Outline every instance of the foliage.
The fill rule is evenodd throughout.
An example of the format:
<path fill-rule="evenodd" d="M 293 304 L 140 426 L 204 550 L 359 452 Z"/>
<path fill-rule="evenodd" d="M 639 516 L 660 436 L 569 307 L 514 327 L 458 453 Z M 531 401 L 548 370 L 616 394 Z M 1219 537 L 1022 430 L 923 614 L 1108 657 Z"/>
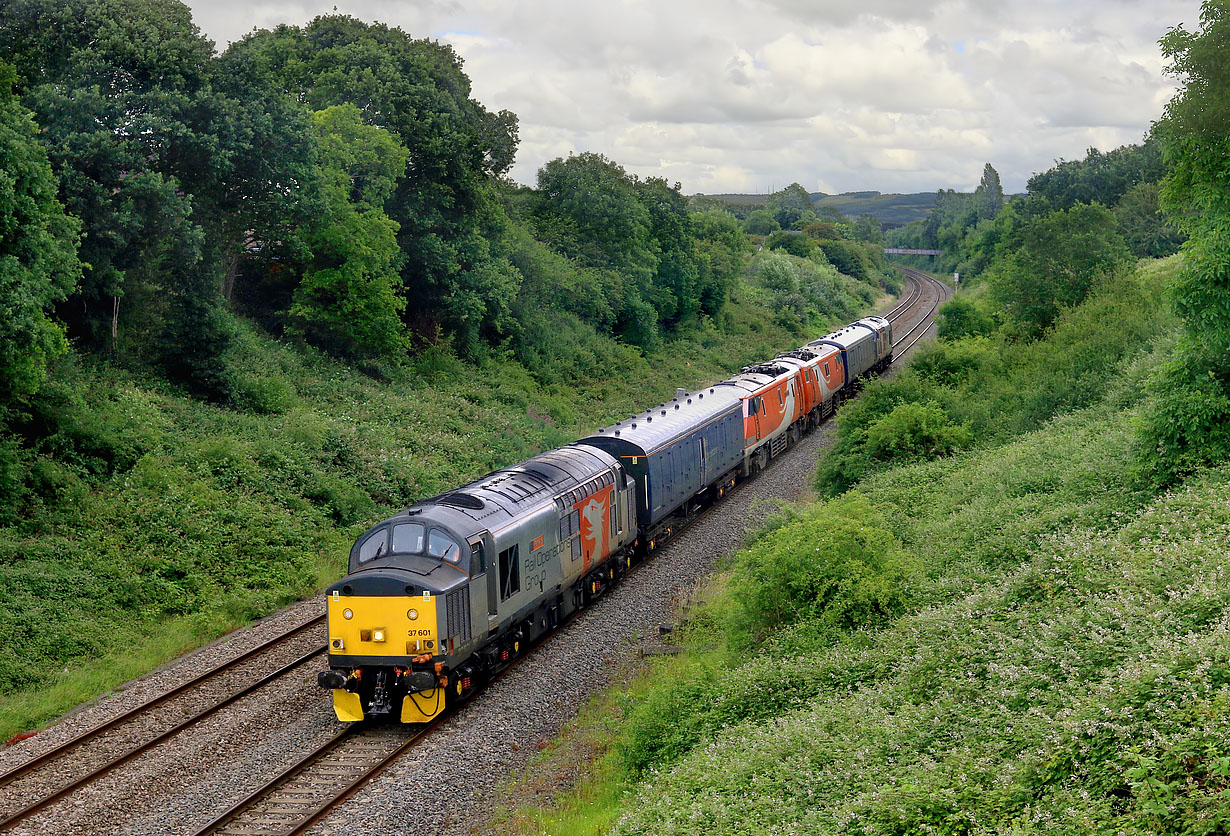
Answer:
<path fill-rule="evenodd" d="M 766 208 L 781 229 L 800 229 L 807 223 L 815 220 L 815 212 L 806 189 L 796 182 L 779 191 L 769 195 Z"/>
<path fill-rule="evenodd" d="M 411 325 L 426 338 L 443 328 L 453 333 L 459 350 L 472 356 L 479 348 L 483 321 L 500 322 L 507 305 L 507 270 L 490 245 L 489 221 L 498 216 L 491 178 L 508 170 L 516 144 L 516 117 L 507 112 L 491 113 L 470 97 L 470 85 L 452 48 L 440 42 L 413 38 L 398 28 L 365 23 L 344 15 L 324 15 L 301 27 L 284 26 L 255 32 L 232 44 L 220 60 L 220 70 L 238 86 L 286 91 L 316 111 L 348 103 L 360 107 L 368 124 L 386 130 L 408 151 L 411 162 L 399 175 L 385 210 L 397 227 L 398 243 L 405 260 L 401 271 Z M 370 260 L 359 273 L 378 269 Z"/>
<path fill-rule="evenodd" d="M 68 349 L 62 328 L 49 317 L 50 307 L 73 291 L 82 271 L 77 255 L 79 224 L 65 213 L 56 196 L 57 185 L 29 112 L 22 108 L 11 91 L 15 73 L 9 65 L 0 62 L 0 257 L 0 308 L 5 312 L 0 321 L 0 415 L 5 407 L 36 392 L 42 383 L 48 362 Z"/>
<path fill-rule="evenodd" d="M 874 300 L 875 295 L 868 286 L 840 275 L 832 265 L 812 259 L 802 259 L 772 249 L 758 255 L 752 267 L 761 285 L 769 294 L 769 308 L 776 312 L 776 323 L 799 335 L 808 327 L 824 328 L 836 321 L 848 321 L 860 309 Z"/>
<path fill-rule="evenodd" d="M 1124 193 L 1113 209 L 1125 242 L 1136 257 L 1160 258 L 1178 252 L 1184 237 L 1162 212 L 1160 201 L 1160 184 L 1155 182 L 1140 182 Z"/>
<path fill-rule="evenodd" d="M 774 216 L 766 209 L 758 209 L 748 215 L 744 223 L 744 229 L 748 234 L 757 235 L 767 235 L 781 228 Z"/>
<path fill-rule="evenodd" d="M 780 230 L 769 235 L 764 244 L 767 248 L 773 250 L 780 250 L 800 258 L 806 258 L 817 248 L 814 240 L 807 236 L 798 232 Z"/>
<path fill-rule="evenodd" d="M 1212 0 L 1202 4 L 1200 33 L 1192 33 L 1179 26 L 1162 39 L 1163 52 L 1172 62 L 1169 68 L 1184 84 L 1167 106 L 1164 119 L 1157 126 L 1170 172 L 1161 191 L 1166 210 L 1189 239 L 1184 248 L 1184 267 L 1169 289 L 1173 306 L 1183 321 L 1185 333 L 1175 354 L 1154 380 L 1155 412 L 1142 429 L 1142 465 L 1156 480 L 1167 484 L 1203 466 L 1230 460 L 1230 279 L 1230 188 L 1227 184 L 1227 154 L 1230 150 L 1230 101 L 1224 96 L 1230 73 L 1226 49 L 1230 34 L 1230 5 Z"/>
<path fill-rule="evenodd" d="M 922 410 L 908 413 L 918 429 L 944 438 L 943 433 L 966 427 L 972 438 L 960 434 L 958 447 L 1001 442 L 1014 435 L 1032 430 L 1062 412 L 1087 407 L 1109 397 L 1132 403 L 1141 398 L 1141 384 L 1158 362 L 1147 360 L 1153 344 L 1175 324 L 1172 316 L 1154 303 L 1163 285 L 1179 268 L 1174 260 L 1141 266 L 1134 274 L 1117 275 L 1097 289 L 1082 305 L 1061 314 L 1041 341 L 1019 341 L 1000 331 L 982 337 L 947 338 L 915 349 L 908 367 L 892 379 L 869 381 L 859 398 L 843 407 L 837 418 L 837 439 L 820 463 L 816 486 L 830 495 L 847 489 L 869 474 L 918 456 L 923 445 L 911 442 L 902 445 L 899 455 L 890 444 L 871 445 L 869 434 L 872 427 L 893 428 L 910 440 L 909 424 L 888 421 L 889 415 L 906 403 Z M 1130 385 L 1118 382 L 1129 368 L 1138 368 Z M 922 456 L 943 455 L 942 444 Z"/>
<path fill-rule="evenodd" d="M 1125 194 L 1141 183 L 1157 183 L 1165 173 L 1161 148 L 1155 136 L 1149 136 L 1139 145 L 1126 145 L 1108 152 L 1089 147 L 1085 160 L 1061 161 L 1047 171 L 1033 176 L 1028 183 L 1028 190 L 1037 213 L 1069 209 L 1080 203 L 1088 204 L 1097 203 L 1109 207 L 1116 205 Z"/>
<path fill-rule="evenodd" d="M 990 334 L 995 328 L 994 319 L 966 295 L 958 294 L 938 307 L 936 319 L 939 338 L 951 340 Z"/>
<path fill-rule="evenodd" d="M 240 90 L 228 96 L 215 82 L 211 43 L 201 36 L 182 3 L 138 0 L 14 0 L 0 14 L 0 48 L 16 62 L 22 103 L 36 114 L 67 211 L 82 220 L 81 260 L 86 266 L 74 301 L 60 309 L 71 335 L 89 345 L 162 362 L 169 373 L 207 395 L 224 399 L 230 393 L 226 358 L 233 332 L 222 304 L 221 281 L 249 229 L 262 233 L 294 220 L 302 193 L 313 185 L 302 162 L 307 120 L 284 108 L 253 106 L 263 93 Z"/>
<path fill-rule="evenodd" d="M 383 210 L 405 168 L 408 153 L 386 130 L 363 124 L 359 108 L 349 104 L 335 106 L 314 114 L 313 121 L 321 145 L 322 175 L 326 211 L 299 233 L 311 254 L 288 311 L 287 332 L 340 355 L 400 361 L 408 347 L 400 316 L 406 304 L 397 270 L 402 260 L 396 238 L 398 226 Z"/>
<path fill-rule="evenodd" d="M 1119 233 L 1114 215 L 1101 205 L 1076 204 L 1071 209 L 1051 212 L 1036 218 L 1024 218 L 1012 224 L 1000 246 L 1001 255 L 986 278 L 992 295 L 1009 319 L 1029 335 L 1037 336 L 1050 326 L 1061 310 L 1080 303 L 1096 283 L 1124 267 L 1131 257 Z"/>

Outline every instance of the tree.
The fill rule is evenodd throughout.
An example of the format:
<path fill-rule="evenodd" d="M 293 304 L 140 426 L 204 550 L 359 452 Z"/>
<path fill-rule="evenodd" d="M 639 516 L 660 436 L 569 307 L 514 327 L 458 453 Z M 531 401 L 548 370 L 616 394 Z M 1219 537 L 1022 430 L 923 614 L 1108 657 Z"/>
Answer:
<path fill-rule="evenodd" d="M 1115 214 L 1127 245 L 1137 257 L 1158 258 L 1176 253 L 1185 238 L 1163 213 L 1160 204 L 1160 183 L 1142 182 L 1134 186 L 1123 195 L 1114 209 Z"/>
<path fill-rule="evenodd" d="M 940 306 L 936 320 L 939 339 L 952 340 L 989 334 L 994 330 L 994 321 L 965 295 L 957 295 Z"/>
<path fill-rule="evenodd" d="M 1186 329 L 1174 354 L 1157 376 L 1154 391 L 1157 403 L 1143 426 L 1141 450 L 1145 465 L 1162 484 L 1172 482 L 1206 465 L 1230 460 L 1230 283 L 1230 135 L 1230 5 L 1224 0 L 1206 0 L 1201 7 L 1201 32 L 1189 32 L 1179 25 L 1161 40 L 1164 55 L 1172 62 L 1167 69 L 1183 83 L 1156 127 L 1170 171 L 1161 190 L 1162 205 L 1188 240 L 1184 246 L 1185 257 L 1179 276 L 1170 289 L 1172 302 Z"/>
<path fill-rule="evenodd" d="M 863 214 L 855 221 L 853 233 L 856 240 L 877 245 L 883 245 L 884 241 L 883 229 L 879 220 L 871 214 Z M 811 224 L 809 228 L 815 225 Z"/>
<path fill-rule="evenodd" d="M 59 173 L 61 201 L 83 222 L 82 261 L 86 266 L 75 298 L 59 311 L 81 345 L 160 359 L 167 371 L 204 394 L 225 399 L 229 390 L 226 357 L 231 330 L 222 295 L 223 278 L 234 265 L 250 229 L 277 239 L 298 220 L 293 209 L 311 182 L 310 138 L 303 113 L 275 96 L 247 93 L 234 99 L 214 85 L 213 45 L 193 25 L 188 8 L 172 0 L 14 0 L 0 9 L 0 50 L 15 57 L 23 103 L 37 115 L 52 166 Z"/>
<path fill-rule="evenodd" d="M 1155 137 L 1149 137 L 1140 145 L 1128 145 L 1104 153 L 1095 148 L 1089 148 L 1084 160 L 1058 161 L 1054 167 L 1029 179 L 1027 187 L 1030 195 L 1037 199 L 1032 204 L 1036 214 L 1057 209 L 1066 209 L 1078 203 L 1099 203 L 1105 206 L 1114 206 L 1124 193 L 1138 183 L 1159 181 L 1165 172 L 1160 146 Z"/>
<path fill-rule="evenodd" d="M 744 229 L 748 234 L 757 235 L 767 235 L 781 228 L 779 223 L 768 209 L 758 209 L 751 212 L 745 220 Z"/>
<path fill-rule="evenodd" d="M 994 219 L 1002 209 L 1004 204 L 1004 196 L 998 172 L 989 163 L 985 163 L 980 183 L 975 192 L 978 215 L 981 219 Z"/>
<path fill-rule="evenodd" d="M 700 270 L 699 291 L 701 313 L 714 317 L 724 307 L 730 288 L 734 285 L 743 268 L 744 254 L 749 247 L 737 220 L 731 213 L 720 209 L 709 209 L 692 213 L 692 226 L 695 237 Z"/>
<path fill-rule="evenodd" d="M 402 258 L 396 239 L 398 225 L 383 212 L 407 163 L 408 153 L 386 130 L 364 124 L 358 107 L 346 103 L 313 114 L 313 123 L 319 140 L 326 211 L 301 232 L 311 254 L 289 310 L 287 331 L 335 353 L 356 358 L 399 359 L 409 347 L 400 316 L 406 304 L 398 271 Z"/>
<path fill-rule="evenodd" d="M 1130 254 L 1119 233 L 1114 215 L 1105 206 L 1078 204 L 1068 210 L 1051 212 L 1039 218 L 1024 219 L 1013 226 L 1001 244 L 1001 255 L 987 276 L 993 298 L 1002 306 L 1008 317 L 1022 327 L 1028 335 L 1037 336 L 1052 323 L 1061 309 L 1081 303 L 1097 279 L 1121 267 L 1130 260 Z"/>
<path fill-rule="evenodd" d="M 816 248 L 816 242 L 804 234 L 797 232 L 781 230 L 774 233 L 767 238 L 765 244 L 766 248 L 773 250 L 782 250 L 792 255 L 802 258 L 808 257 Z"/>
<path fill-rule="evenodd" d="M 769 196 L 766 207 L 782 229 L 798 229 L 805 223 L 815 219 L 815 212 L 806 189 L 796 182 Z"/>
<path fill-rule="evenodd" d="M 11 66 L 0 61 L 0 309 L 5 313 L 0 319 L 0 413 L 11 401 L 36 393 L 43 379 L 47 362 L 68 348 L 62 328 L 48 316 L 53 304 L 65 298 L 80 278 L 82 268 L 77 256 L 79 222 L 66 215 L 56 196 L 57 184 L 30 112 L 20 106 L 12 89 L 17 75 Z"/>
<path fill-rule="evenodd" d="M 489 246 L 502 222 L 494 191 L 494 179 L 506 173 L 514 158 L 517 140 L 517 118 L 507 111 L 492 114 L 470 96 L 471 88 L 460 59 L 447 43 L 414 38 L 399 28 L 365 23 L 344 15 L 324 15 L 301 27 L 282 26 L 253 33 L 232 45 L 220 59 L 225 73 L 239 85 L 277 87 L 316 111 L 349 102 L 360 108 L 367 123 L 388 130 L 409 152 L 409 161 L 385 210 L 398 227 L 398 244 L 405 258 L 401 273 L 407 299 L 406 318 L 423 337 L 431 340 L 440 329 L 451 333 L 463 355 L 476 351 L 482 324 L 500 322 L 507 312 L 509 282 L 515 280 L 506 261 Z"/>

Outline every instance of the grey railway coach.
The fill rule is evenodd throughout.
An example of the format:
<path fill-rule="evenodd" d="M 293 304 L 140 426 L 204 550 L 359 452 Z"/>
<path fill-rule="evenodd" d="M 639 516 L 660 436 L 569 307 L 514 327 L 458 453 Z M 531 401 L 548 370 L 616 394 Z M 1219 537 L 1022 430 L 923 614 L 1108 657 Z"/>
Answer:
<path fill-rule="evenodd" d="M 685 503 L 710 487 L 721 489 L 720 482 L 726 477 L 733 484 L 733 471 L 742 464 L 744 449 L 744 428 L 741 397 L 737 391 L 718 386 L 691 393 L 680 390 L 672 401 L 605 428 L 579 442 L 605 451 L 618 460 L 636 485 L 636 503 L 638 526 L 648 546 L 677 511 L 688 512 Z"/>
<path fill-rule="evenodd" d="M 871 371 L 885 369 L 892 359 L 892 325 L 885 317 L 869 316 L 806 345 L 811 346 L 834 346 L 840 350 L 848 382 L 860 377 Z"/>

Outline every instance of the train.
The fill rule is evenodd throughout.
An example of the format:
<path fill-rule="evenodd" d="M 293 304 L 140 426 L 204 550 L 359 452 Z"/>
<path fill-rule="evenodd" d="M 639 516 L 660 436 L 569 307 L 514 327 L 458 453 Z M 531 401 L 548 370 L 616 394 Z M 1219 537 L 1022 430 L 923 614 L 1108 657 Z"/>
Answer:
<path fill-rule="evenodd" d="M 752 477 L 833 412 L 861 379 L 885 369 L 892 361 L 892 325 L 885 317 L 869 316 L 770 360 L 747 366 L 734 376 L 695 391 L 677 390 L 675 397 L 588 436 L 413 505 L 367 529 L 351 547 L 347 575 L 326 589 L 328 669 L 318 673 L 318 685 L 332 692 L 335 715 L 342 722 L 395 717 L 402 723 L 428 722 L 509 666 L 542 636 L 604 594 L 633 567 L 744 479 Z"/>

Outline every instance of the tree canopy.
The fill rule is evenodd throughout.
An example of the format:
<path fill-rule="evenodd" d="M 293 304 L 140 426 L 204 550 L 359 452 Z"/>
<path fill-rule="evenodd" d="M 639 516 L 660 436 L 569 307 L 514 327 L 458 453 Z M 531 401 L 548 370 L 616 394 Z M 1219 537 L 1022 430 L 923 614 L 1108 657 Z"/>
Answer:
<path fill-rule="evenodd" d="M 1180 230 L 1188 236 L 1182 273 L 1171 288 L 1171 299 L 1187 331 L 1159 376 L 1155 387 L 1158 403 L 1143 429 L 1142 450 L 1146 465 L 1160 481 L 1169 482 L 1210 463 L 1230 461 L 1230 304 L 1230 146 L 1230 5 L 1223 0 L 1207 0 L 1202 4 L 1200 32 L 1190 32 L 1179 25 L 1161 40 L 1163 53 L 1171 62 L 1169 69 L 1182 83 L 1156 128 L 1169 171 L 1161 191 L 1162 203 Z"/>
<path fill-rule="evenodd" d="M 15 400 L 35 393 L 42 383 L 47 362 L 68 348 L 62 329 L 49 315 L 53 304 L 63 300 L 80 280 L 81 266 L 77 256 L 79 224 L 65 213 L 57 198 L 57 184 L 30 113 L 20 105 L 12 89 L 17 75 L 11 66 L 0 61 L 0 309 L 5 313 L 0 319 L 0 412 Z"/>

